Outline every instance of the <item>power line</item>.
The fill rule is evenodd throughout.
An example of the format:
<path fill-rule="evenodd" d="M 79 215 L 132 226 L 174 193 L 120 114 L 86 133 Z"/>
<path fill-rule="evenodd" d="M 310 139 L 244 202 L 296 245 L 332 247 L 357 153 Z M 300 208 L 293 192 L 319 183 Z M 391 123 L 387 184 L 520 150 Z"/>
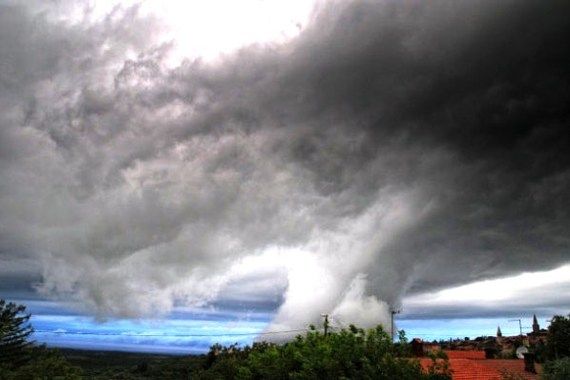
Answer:
<path fill-rule="evenodd" d="M 522 330 L 522 321 L 519 317 L 519 319 L 511 319 L 507 320 L 510 322 L 514 322 L 518 321 L 520 333 L 520 337 L 521 336 L 523 335 Z"/>
<path fill-rule="evenodd" d="M 59 335 L 84 335 L 107 336 L 118 336 L 143 337 L 215 337 L 238 336 L 252 336 L 277 334 L 307 331 L 307 329 L 292 329 L 294 330 L 271 331 L 267 332 L 247 333 L 237 333 L 215 334 L 143 334 L 121 333 L 111 333 L 113 332 L 106 333 L 102 332 L 68 331 L 39 330 L 35 330 L 36 333 L 45 333 Z"/>
<path fill-rule="evenodd" d="M 217 337 L 240 336 L 255 336 L 281 334 L 311 331 L 308 329 L 292 329 L 290 330 L 273 331 L 263 332 L 239 333 L 202 334 L 143 334 L 129 333 L 107 332 L 74 331 L 41 330 L 35 330 L 34 333 L 39 333 L 59 335 L 84 335 L 107 336 L 143 337 Z M 414 333 L 409 335 L 412 336 L 441 337 L 463 337 L 470 334 L 438 334 Z M 332 326 L 327 327 L 332 330 L 341 330 L 343 327 Z"/>

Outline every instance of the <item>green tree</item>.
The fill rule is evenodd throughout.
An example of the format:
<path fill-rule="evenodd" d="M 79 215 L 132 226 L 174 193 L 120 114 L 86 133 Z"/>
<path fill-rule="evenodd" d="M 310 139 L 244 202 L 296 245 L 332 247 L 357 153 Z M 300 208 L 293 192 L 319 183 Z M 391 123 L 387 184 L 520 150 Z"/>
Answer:
<path fill-rule="evenodd" d="M 566 380 L 570 379 L 570 357 L 566 357 L 561 359 L 556 360 L 545 363 L 543 367 L 543 373 L 542 378 L 545 380 Z"/>
<path fill-rule="evenodd" d="M 82 372 L 80 368 L 72 366 L 66 360 L 57 350 L 49 349 L 44 346 L 34 346 L 29 349 L 30 359 L 25 364 L 15 368 L 2 370 L 0 367 L 0 380 L 63 380 L 80 380 Z"/>
<path fill-rule="evenodd" d="M 569 317 L 559 316 L 554 316 L 548 329 L 547 343 L 546 348 L 547 354 L 549 359 L 558 359 L 570 356 L 570 314 Z"/>
<path fill-rule="evenodd" d="M 20 305 L 0 299 L 0 366 L 7 367 L 16 367 L 25 364 L 30 358 L 29 349 L 33 342 L 29 341 L 29 336 L 33 333 L 33 329 L 29 322 L 30 314 L 25 312 L 26 306 Z"/>
<path fill-rule="evenodd" d="M 390 336 L 379 326 L 373 329 L 365 330 L 351 326 L 336 332 L 322 333 L 313 328 L 304 336 L 299 336 L 293 341 L 280 345 L 265 343 L 256 344 L 242 349 L 236 346 L 225 348 L 215 345 L 207 356 L 205 370 L 193 374 L 192 378 L 203 379 L 238 379 L 242 380 L 273 379 L 367 379 L 438 380 L 451 379 L 447 358 L 439 358 L 429 372 L 423 372 L 418 361 L 404 355 L 409 351 L 404 347 L 407 343 L 402 332 L 400 344 L 394 345 Z"/>
<path fill-rule="evenodd" d="M 71 366 L 63 356 L 55 350 L 49 349 L 42 345 L 38 346 L 28 339 L 34 331 L 29 321 L 31 315 L 25 311 L 27 307 L 0 299 L 0 380 L 34 380 L 38 379 L 47 380 L 55 379 L 64 380 L 75 380 L 81 378 L 81 369 Z"/>

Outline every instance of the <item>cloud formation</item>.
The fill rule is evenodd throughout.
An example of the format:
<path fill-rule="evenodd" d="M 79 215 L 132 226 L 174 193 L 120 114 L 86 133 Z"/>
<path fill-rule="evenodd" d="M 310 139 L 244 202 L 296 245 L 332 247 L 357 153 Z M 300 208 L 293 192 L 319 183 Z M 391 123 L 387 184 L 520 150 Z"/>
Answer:
<path fill-rule="evenodd" d="M 517 316 L 537 314 L 550 317 L 554 315 L 565 315 L 570 301 L 570 265 L 566 265 L 553 270 L 540 272 L 526 273 L 515 276 L 500 279 L 486 280 L 434 292 L 412 295 L 405 299 L 406 309 L 403 317 L 410 319 L 417 318 L 460 318 Z"/>
<path fill-rule="evenodd" d="M 139 14 L 136 7 L 117 7 L 103 19 L 59 20 L 20 5 L 3 4 L 0 13 L 0 253 L 7 262 L 31 257 L 41 264 L 41 293 L 79 302 L 96 315 L 138 317 L 168 312 L 176 304 L 204 305 L 215 300 L 248 298 L 232 289 L 250 281 L 251 293 L 281 303 L 273 325 L 299 326 L 315 320 L 321 312 L 335 312 L 344 319 L 371 324 L 386 317 L 387 304 L 399 304 L 402 295 L 530 270 L 545 269 L 565 264 L 569 258 L 570 167 L 568 117 L 568 2 L 561 1 L 389 2 L 331 2 L 318 5 L 310 23 L 295 40 L 279 45 L 252 45 L 213 63 L 191 58 L 174 67 L 166 62 L 171 46 L 155 38 L 161 21 Z"/>

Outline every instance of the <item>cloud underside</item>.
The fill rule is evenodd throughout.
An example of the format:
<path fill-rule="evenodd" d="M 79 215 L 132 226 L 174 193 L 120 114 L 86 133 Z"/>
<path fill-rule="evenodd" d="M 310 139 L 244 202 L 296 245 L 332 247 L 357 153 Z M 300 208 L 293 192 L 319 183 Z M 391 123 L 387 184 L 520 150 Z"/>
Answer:
<path fill-rule="evenodd" d="M 37 289 L 51 296 L 77 301 L 97 315 L 137 317 L 165 313 L 178 304 L 202 305 L 221 300 L 239 305 L 240 300 L 279 305 L 275 325 L 297 325 L 313 321 L 322 312 L 335 312 L 345 320 L 371 324 L 386 316 L 387 304 L 398 304 L 402 296 L 530 270 L 549 269 L 566 263 L 569 257 L 570 162 L 568 124 L 569 97 L 568 62 L 569 2 L 561 1 L 385 2 L 327 3 L 317 8 L 310 23 L 297 38 L 283 45 L 252 45 L 213 63 L 189 58 L 174 67 L 166 62 L 171 47 L 154 37 L 160 21 L 139 15 L 136 8 L 117 8 L 104 19 L 65 22 L 22 6 L 0 5 L 0 254 L 3 261 L 34 260 L 43 276 Z"/>
<path fill-rule="evenodd" d="M 404 299 L 405 310 L 403 316 L 409 319 L 452 318 L 494 317 L 519 316 L 535 314 L 550 317 L 554 315 L 567 315 L 570 302 L 570 264 L 553 270 L 529 273 L 498 279 L 481 281 L 433 292 L 422 293 L 409 296 Z"/>

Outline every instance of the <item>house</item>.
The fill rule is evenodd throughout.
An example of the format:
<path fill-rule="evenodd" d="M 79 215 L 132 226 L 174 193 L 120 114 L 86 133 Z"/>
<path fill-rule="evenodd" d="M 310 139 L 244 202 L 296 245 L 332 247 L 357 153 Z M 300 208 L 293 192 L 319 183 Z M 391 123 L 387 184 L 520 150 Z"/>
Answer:
<path fill-rule="evenodd" d="M 451 340 L 440 345 L 426 343 L 417 338 L 412 341 L 413 352 L 418 357 L 423 368 L 427 371 L 429 367 L 433 363 L 431 358 L 425 357 L 429 353 L 442 348 L 447 355 L 454 380 L 500 380 L 506 378 L 514 378 L 528 380 L 538 379 L 542 369 L 540 364 L 535 364 L 533 354 L 526 355 L 524 360 L 514 358 L 515 350 L 521 346 L 532 347 L 546 344 L 548 332 L 546 329 L 541 329 L 536 316 L 533 317 L 532 331 L 525 336 L 521 335 L 513 336 L 504 336 L 499 325 L 497 329 L 496 337 L 483 336 L 471 340 L 467 338 Z"/>

